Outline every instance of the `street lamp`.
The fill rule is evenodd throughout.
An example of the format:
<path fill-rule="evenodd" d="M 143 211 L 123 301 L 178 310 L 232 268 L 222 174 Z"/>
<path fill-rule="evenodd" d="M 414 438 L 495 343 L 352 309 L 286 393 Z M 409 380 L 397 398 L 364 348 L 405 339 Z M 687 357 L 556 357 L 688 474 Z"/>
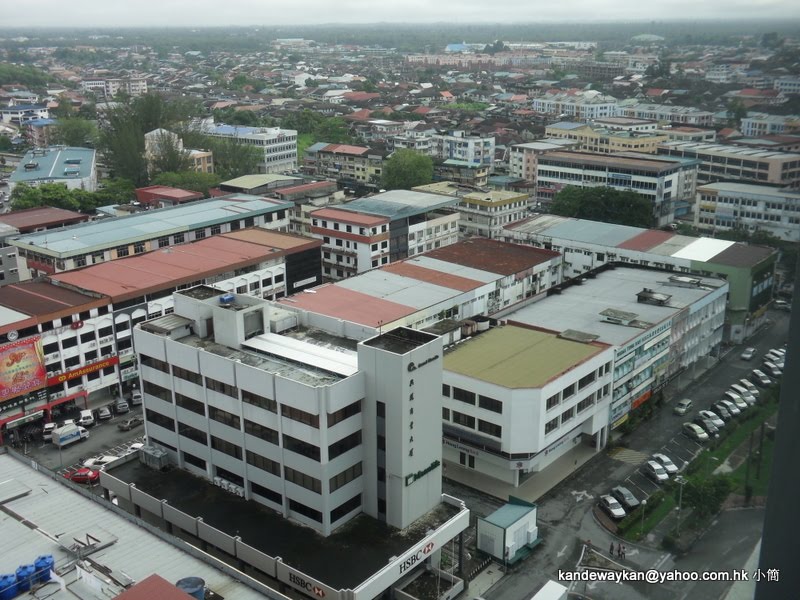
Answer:
<path fill-rule="evenodd" d="M 687 481 L 685 477 L 679 475 L 674 478 L 675 482 L 679 484 L 680 488 L 679 489 L 678 519 L 677 522 L 677 535 L 680 536 L 681 513 L 682 507 L 682 493 L 684 485 Z"/>
<path fill-rule="evenodd" d="M 642 513 L 642 517 L 641 521 L 640 532 L 643 539 L 644 536 L 644 520 L 646 509 L 647 501 L 648 500 L 644 499 L 641 501 Z"/>

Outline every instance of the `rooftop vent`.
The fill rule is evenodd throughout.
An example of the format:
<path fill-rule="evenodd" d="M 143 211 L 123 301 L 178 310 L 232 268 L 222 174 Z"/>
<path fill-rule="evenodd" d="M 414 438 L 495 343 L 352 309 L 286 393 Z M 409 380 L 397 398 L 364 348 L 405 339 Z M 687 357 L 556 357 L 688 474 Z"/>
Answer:
<path fill-rule="evenodd" d="M 38 162 L 34 162 L 33 161 L 29 162 L 24 165 L 24 169 L 27 171 L 34 170 L 38 169 L 39 165 Z"/>
<path fill-rule="evenodd" d="M 648 288 L 644 288 L 641 292 L 637 293 L 637 302 L 658 305 L 662 306 L 667 304 L 673 295 L 656 292 L 652 289 Z"/>

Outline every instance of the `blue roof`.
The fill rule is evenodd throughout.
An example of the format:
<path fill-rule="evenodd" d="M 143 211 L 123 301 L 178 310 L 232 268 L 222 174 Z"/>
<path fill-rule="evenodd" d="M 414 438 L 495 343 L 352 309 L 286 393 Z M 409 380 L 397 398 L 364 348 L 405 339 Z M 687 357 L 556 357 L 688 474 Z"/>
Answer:
<path fill-rule="evenodd" d="M 90 177 L 95 167 L 95 153 L 93 149 L 73 147 L 52 147 L 45 149 L 37 149 L 27 152 L 17 168 L 10 176 L 10 181 L 15 183 L 38 182 L 56 182 L 68 179 L 81 179 Z M 31 169 L 25 166 L 31 164 Z"/>
<path fill-rule="evenodd" d="M 469 50 L 469 46 L 463 43 L 457 43 L 455 44 L 448 44 L 445 48 L 445 52 L 458 52 L 465 51 Z"/>
<path fill-rule="evenodd" d="M 38 252 L 66 257 L 154 239 L 159 237 L 278 211 L 294 208 L 294 203 L 237 193 L 210 199 L 202 200 L 178 206 L 140 212 L 124 217 L 104 219 L 64 228 L 26 235 L 15 240 L 14 245 L 34 249 Z"/>
<path fill-rule="evenodd" d="M 31 119 L 33 120 L 26 121 L 26 125 L 37 126 L 46 126 L 55 124 L 58 121 L 55 119 L 43 118 Z"/>
<path fill-rule="evenodd" d="M 586 123 L 568 122 L 560 122 L 548 125 L 547 127 L 556 129 L 565 130 L 572 130 L 584 127 L 586 127 Z"/>
<path fill-rule="evenodd" d="M 317 152 L 322 149 L 329 145 L 329 143 L 325 142 L 317 142 L 306 148 L 305 152 Z"/>

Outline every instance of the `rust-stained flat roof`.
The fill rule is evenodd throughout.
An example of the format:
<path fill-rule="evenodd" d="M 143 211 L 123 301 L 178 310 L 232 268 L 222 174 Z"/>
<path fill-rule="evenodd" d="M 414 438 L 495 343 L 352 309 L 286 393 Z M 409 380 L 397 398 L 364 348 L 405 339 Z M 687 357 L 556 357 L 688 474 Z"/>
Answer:
<path fill-rule="evenodd" d="M 424 256 L 481 270 L 502 275 L 512 275 L 526 270 L 559 256 L 558 252 L 484 238 L 474 238 L 426 252 Z"/>
<path fill-rule="evenodd" d="M 308 311 L 321 314 L 366 326 L 376 328 L 383 324 L 388 324 L 410 314 L 417 312 L 416 308 L 377 298 L 370 295 L 331 284 L 326 284 L 308 291 L 279 300 L 279 302 Z"/>
<path fill-rule="evenodd" d="M 755 266 L 773 255 L 777 254 L 777 250 L 768 247 L 741 243 L 736 243 L 707 260 L 706 262 L 738 267 L 751 267 Z"/>
<path fill-rule="evenodd" d="M 390 219 L 386 217 L 382 217 L 351 211 L 329 208 L 322 208 L 310 213 L 312 217 L 316 218 L 329 219 L 360 225 L 371 226 L 389 223 Z"/>
<path fill-rule="evenodd" d="M 461 291 L 468 291 L 477 288 L 485 284 L 483 282 L 442 272 L 432 269 L 411 264 L 406 261 L 402 261 L 383 266 L 381 270 L 390 272 L 399 275 L 453 289 Z"/>
<path fill-rule="evenodd" d="M 191 600 L 193 597 L 158 575 L 154 573 L 116 597 L 119 600 Z"/>
<path fill-rule="evenodd" d="M 285 250 L 290 250 L 297 251 L 309 248 L 318 247 L 322 246 L 322 240 L 255 227 L 224 233 L 219 237 L 229 238 Z"/>
<path fill-rule="evenodd" d="M 41 322 L 55 319 L 85 311 L 102 306 L 107 306 L 110 301 L 108 297 L 98 298 L 69 289 L 63 288 L 48 282 L 22 282 L 0 287 L 0 304 L 19 312 L 34 316 Z"/>
<path fill-rule="evenodd" d="M 83 221 L 89 220 L 89 216 L 81 213 L 59 208 L 45 207 L 36 207 L 34 208 L 14 211 L 0 215 L 0 222 L 7 224 L 15 228 L 24 233 L 38 228 L 47 227 L 63 224 L 72 224 Z"/>
<path fill-rule="evenodd" d="M 192 282 L 202 278 L 248 266 L 279 257 L 287 253 L 287 249 L 268 243 L 268 237 L 277 244 L 289 245 L 291 250 L 298 250 L 290 246 L 296 236 L 262 236 L 259 230 L 251 229 L 235 232 L 243 239 L 231 234 L 213 236 L 193 243 L 169 247 L 142 254 L 55 275 L 50 279 L 80 290 L 90 290 L 107 295 L 115 302 L 120 302 L 146 294 Z M 319 245 L 319 241 L 300 238 L 296 240 L 310 248 Z"/>
<path fill-rule="evenodd" d="M 556 151 L 544 155 L 539 158 L 540 164 L 546 164 L 550 162 L 569 163 L 574 162 L 606 167 L 631 168 L 654 172 L 659 172 L 676 168 L 677 163 L 655 156 L 651 159 L 629 157 L 614 155 L 604 155 L 581 152 L 565 152 Z"/>
<path fill-rule="evenodd" d="M 618 248 L 639 251 L 647 251 L 665 242 L 675 235 L 675 233 L 649 229 L 617 245 Z"/>

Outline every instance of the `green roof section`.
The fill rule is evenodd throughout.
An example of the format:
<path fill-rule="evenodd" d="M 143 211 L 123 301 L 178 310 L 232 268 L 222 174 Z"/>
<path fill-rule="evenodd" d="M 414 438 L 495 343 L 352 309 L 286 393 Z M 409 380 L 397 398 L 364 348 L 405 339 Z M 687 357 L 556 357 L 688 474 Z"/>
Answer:
<path fill-rule="evenodd" d="M 512 325 L 507 325 L 494 328 L 458 345 L 444 356 L 444 368 L 449 371 L 510 389 L 540 388 L 549 381 L 602 351 L 602 345 L 574 341 L 560 338 L 556 334 Z"/>

